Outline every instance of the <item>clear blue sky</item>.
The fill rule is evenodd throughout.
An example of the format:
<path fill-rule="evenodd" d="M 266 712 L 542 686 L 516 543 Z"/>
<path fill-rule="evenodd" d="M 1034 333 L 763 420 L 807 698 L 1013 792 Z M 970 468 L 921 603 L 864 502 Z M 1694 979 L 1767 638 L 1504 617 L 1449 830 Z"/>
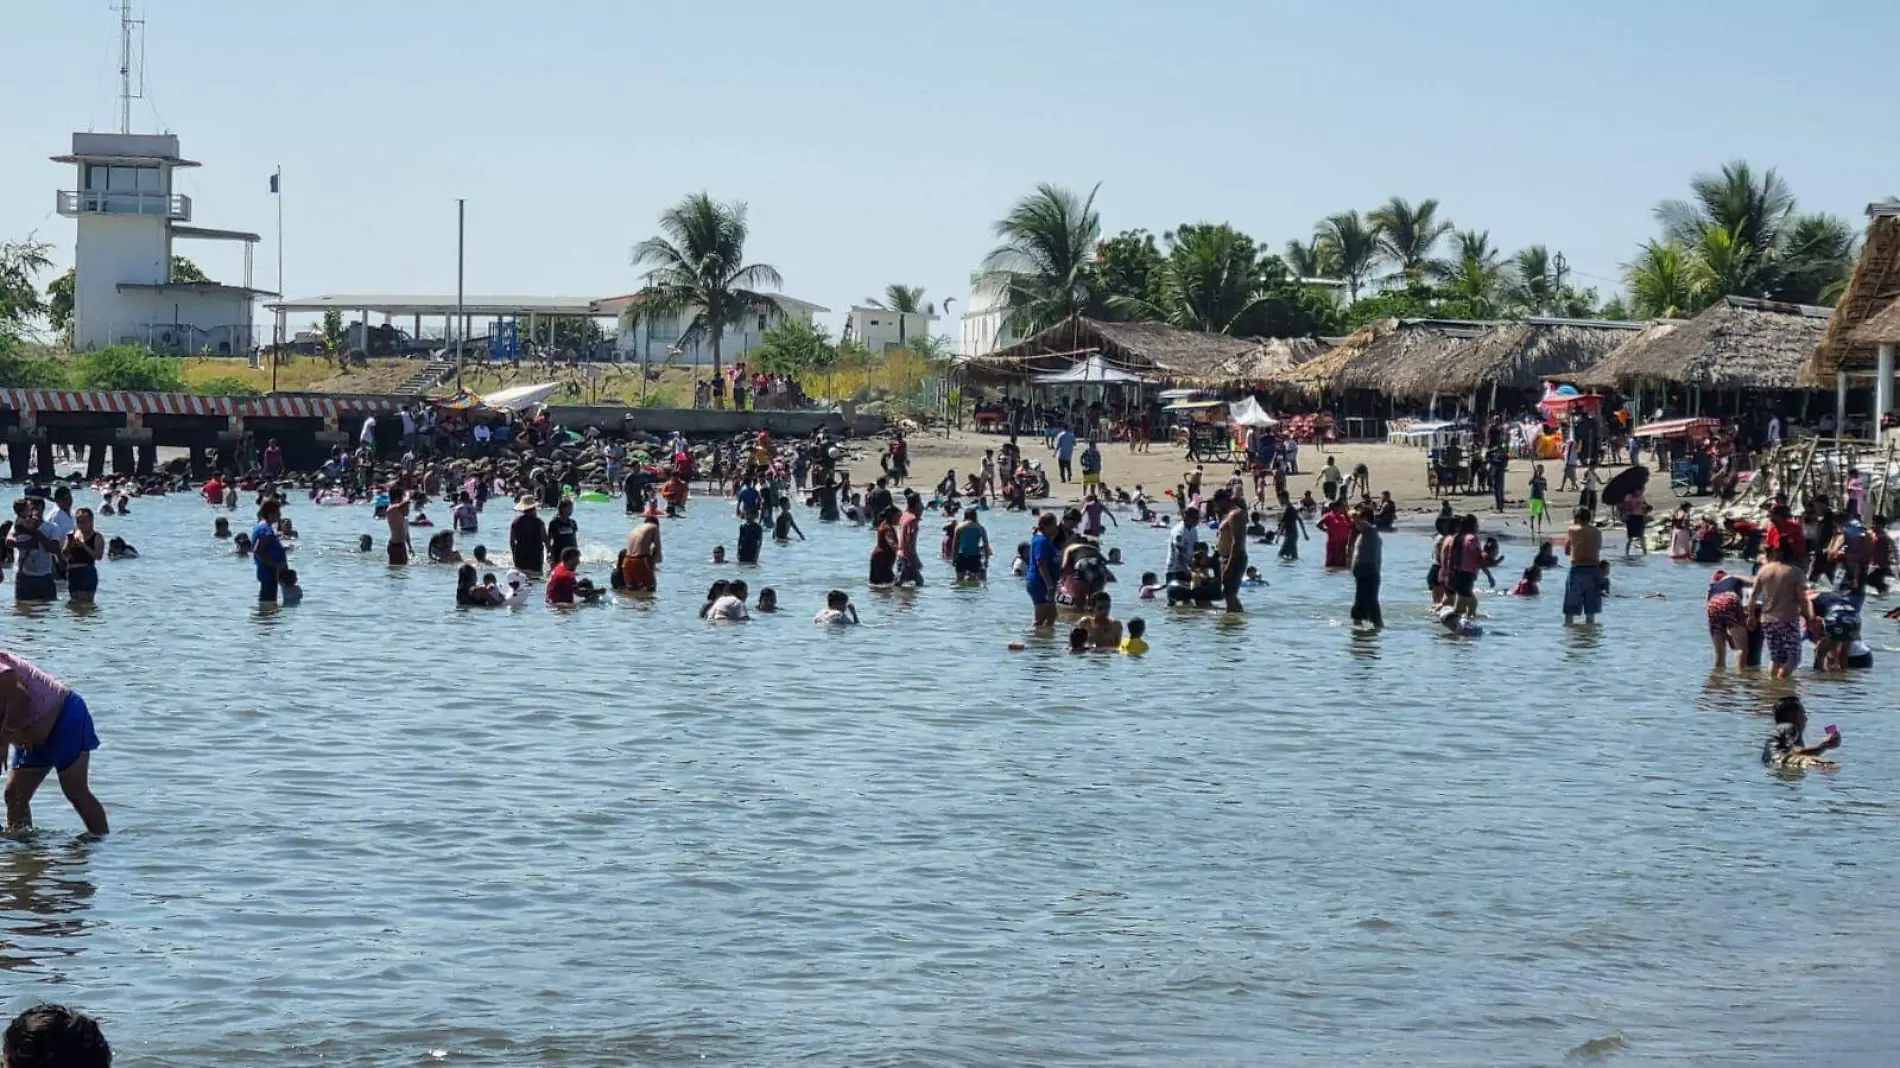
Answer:
<path fill-rule="evenodd" d="M 1276 248 L 1331 211 L 1371 207 L 1388 196 L 1437 197 L 1458 225 L 1485 228 L 1506 249 L 1543 241 L 1604 290 L 1639 242 L 1653 233 L 1652 206 L 1683 191 L 1689 175 L 1737 157 L 1780 169 L 1807 210 L 1831 210 L 1859 225 L 1866 202 L 1900 190 L 1892 52 L 1876 40 L 1892 9 L 1868 0 L 1826 0 L 1797 9 L 1763 0 L 1542 3 L 1467 0 L 1281 4 L 1249 0 L 977 0 L 925 5 L 831 0 L 670 4 L 600 0 L 333 0 L 314 6 L 228 0 L 140 0 L 147 25 L 147 99 L 134 104 L 135 131 L 172 130 L 205 166 L 184 176 L 199 224 L 274 233 L 267 175 L 284 166 L 288 291 L 453 292 L 455 197 L 469 198 L 469 291 L 602 296 L 637 286 L 627 255 L 663 207 L 695 189 L 750 203 L 751 258 L 780 267 L 789 293 L 839 310 L 897 280 L 963 301 L 996 217 L 1040 180 L 1100 190 L 1104 230 L 1226 220 Z M 117 23 L 103 0 L 5 0 L 0 71 L 0 238 L 39 231 L 69 259 L 73 225 L 51 209 L 74 175 L 45 158 L 68 149 L 70 130 L 117 128 Z M 220 280 L 239 274 L 236 247 L 198 244 L 186 249 Z M 260 246 L 258 284 L 272 285 L 275 248 Z"/>

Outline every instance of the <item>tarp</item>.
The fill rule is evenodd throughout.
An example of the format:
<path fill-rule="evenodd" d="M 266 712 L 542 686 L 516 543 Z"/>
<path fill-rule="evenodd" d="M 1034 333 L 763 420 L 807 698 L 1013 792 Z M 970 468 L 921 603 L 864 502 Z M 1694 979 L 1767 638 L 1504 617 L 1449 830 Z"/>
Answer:
<path fill-rule="evenodd" d="M 1596 394 L 1555 393 L 1546 395 L 1540 402 L 1540 406 L 1548 413 L 1562 412 L 1572 408 L 1588 409 L 1600 406 L 1603 400 L 1603 396 Z"/>
<path fill-rule="evenodd" d="M 1167 411 L 1182 411 L 1207 409 L 1222 406 L 1223 402 L 1216 400 L 1201 400 L 1197 401 L 1184 401 L 1168 405 L 1162 410 Z"/>
<path fill-rule="evenodd" d="M 1263 409 L 1254 398 L 1248 397 L 1229 404 L 1229 420 L 1236 425 L 1246 427 L 1270 427 L 1277 426 L 1279 422 Z"/>
<path fill-rule="evenodd" d="M 560 387 L 560 383 L 551 382 L 533 385 L 513 387 L 482 396 L 482 404 L 491 409 L 511 411 L 521 411 L 539 404 L 555 393 Z"/>
<path fill-rule="evenodd" d="M 1720 425 L 1720 419 L 1705 417 L 1688 417 L 1648 423 L 1641 426 L 1633 433 L 1634 437 L 1665 437 L 1690 435 L 1705 436 L 1713 429 Z"/>
<path fill-rule="evenodd" d="M 1092 355 L 1083 361 L 1059 372 L 1034 376 L 1031 381 L 1038 385 L 1072 385 L 1142 383 L 1152 381 L 1136 374 L 1116 368 L 1108 364 L 1098 355 Z"/>

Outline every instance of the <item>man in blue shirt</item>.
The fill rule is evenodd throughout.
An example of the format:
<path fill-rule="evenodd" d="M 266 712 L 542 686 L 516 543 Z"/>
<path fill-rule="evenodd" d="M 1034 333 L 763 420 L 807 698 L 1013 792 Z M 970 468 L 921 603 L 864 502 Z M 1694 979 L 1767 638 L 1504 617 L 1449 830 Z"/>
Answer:
<path fill-rule="evenodd" d="M 1064 483 L 1069 482 L 1072 476 L 1072 463 L 1076 439 L 1072 431 L 1065 427 L 1056 435 L 1055 448 L 1058 464 L 1059 480 Z"/>
<path fill-rule="evenodd" d="M 761 503 L 761 495 L 752 481 L 748 480 L 738 489 L 736 505 L 738 517 L 745 521 L 758 521 Z"/>
<path fill-rule="evenodd" d="M 276 603 L 278 599 L 279 576 L 287 568 L 287 558 L 284 546 L 277 533 L 276 526 L 281 510 L 281 503 L 273 498 L 265 501 L 259 508 L 257 521 L 252 532 L 252 551 L 259 588 L 259 603 Z"/>
<path fill-rule="evenodd" d="M 1057 606 L 1054 599 L 1058 579 L 1059 561 L 1054 539 L 1059 524 L 1054 512 L 1043 512 L 1031 540 L 1028 565 L 1025 572 L 1025 589 L 1034 607 L 1034 625 L 1038 627 L 1054 626 L 1057 618 Z"/>

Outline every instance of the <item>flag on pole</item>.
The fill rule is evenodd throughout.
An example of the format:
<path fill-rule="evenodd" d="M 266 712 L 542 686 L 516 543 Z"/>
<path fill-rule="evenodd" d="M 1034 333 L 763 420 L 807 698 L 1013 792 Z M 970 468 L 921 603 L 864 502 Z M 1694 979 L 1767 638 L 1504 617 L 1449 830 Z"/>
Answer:
<path fill-rule="evenodd" d="M 272 194 L 276 194 L 280 193 L 280 184 L 281 172 L 270 175 L 269 184 L 269 190 Z"/>

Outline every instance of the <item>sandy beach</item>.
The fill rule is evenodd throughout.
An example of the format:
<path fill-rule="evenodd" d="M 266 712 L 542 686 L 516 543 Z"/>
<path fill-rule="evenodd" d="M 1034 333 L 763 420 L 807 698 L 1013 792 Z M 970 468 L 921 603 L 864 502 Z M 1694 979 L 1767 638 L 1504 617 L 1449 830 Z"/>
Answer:
<path fill-rule="evenodd" d="M 1296 497 L 1309 488 L 1318 496 L 1318 477 L 1328 455 L 1335 458 L 1342 472 L 1349 473 L 1357 463 L 1367 464 L 1373 495 L 1389 490 L 1398 506 L 1401 527 L 1423 526 L 1440 510 L 1440 500 L 1429 489 L 1425 450 L 1376 442 L 1348 442 L 1322 446 L 1303 446 L 1299 455 L 1300 473 L 1288 477 L 1288 489 Z M 980 468 L 984 450 L 998 448 L 1006 439 L 1000 435 L 954 431 L 910 436 L 911 485 L 926 493 L 951 469 L 961 478 Z M 1133 492 L 1134 485 L 1143 485 L 1151 497 L 1166 503 L 1160 492 L 1178 485 L 1191 467 L 1181 446 L 1156 442 L 1145 452 L 1130 452 L 1124 443 L 1103 448 L 1103 483 Z M 1528 538 L 1528 515 L 1524 504 L 1534 462 L 1513 458 L 1507 473 L 1507 512 L 1494 513 L 1489 494 L 1452 495 L 1453 509 L 1478 515 L 1487 533 L 1504 538 Z M 1018 437 L 1025 456 L 1042 461 L 1052 477 L 1052 496 L 1042 504 L 1069 504 L 1081 500 L 1080 482 L 1056 483 L 1053 451 L 1044 447 L 1040 437 Z M 1557 490 L 1562 474 L 1560 462 L 1545 462 L 1545 474 L 1550 486 L 1550 524 L 1560 533 L 1577 502 L 1578 492 Z M 1659 513 L 1673 510 L 1681 498 L 1669 490 L 1665 477 L 1653 477 L 1645 494 Z M 873 481 L 880 473 L 877 451 L 869 448 L 849 466 L 854 483 Z M 1234 469 L 1222 465 L 1206 465 L 1205 484 L 1212 489 Z M 1598 475 L 1606 482 L 1625 466 L 1600 466 Z"/>

